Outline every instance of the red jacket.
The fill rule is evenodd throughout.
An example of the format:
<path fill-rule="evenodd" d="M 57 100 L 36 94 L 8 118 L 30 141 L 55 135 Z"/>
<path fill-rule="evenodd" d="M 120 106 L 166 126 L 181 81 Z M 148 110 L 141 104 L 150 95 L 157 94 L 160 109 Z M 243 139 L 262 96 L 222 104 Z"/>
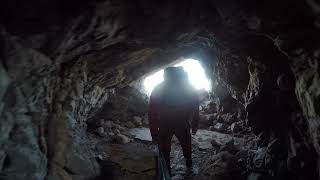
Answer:
<path fill-rule="evenodd" d="M 189 85 L 174 85 L 169 86 L 164 83 L 162 83 L 155 88 L 152 92 L 150 97 L 149 108 L 149 115 L 148 113 L 149 121 L 149 126 L 151 134 L 152 135 L 158 134 L 159 129 L 164 128 L 177 128 L 181 129 L 192 128 L 193 132 L 197 130 L 199 115 L 199 102 L 197 92 Z"/>

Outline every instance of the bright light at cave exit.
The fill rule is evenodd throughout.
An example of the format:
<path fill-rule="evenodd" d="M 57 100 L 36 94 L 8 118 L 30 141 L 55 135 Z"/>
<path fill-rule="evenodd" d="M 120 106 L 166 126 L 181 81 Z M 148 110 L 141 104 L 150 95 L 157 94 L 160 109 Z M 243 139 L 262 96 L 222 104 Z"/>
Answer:
<path fill-rule="evenodd" d="M 205 72 L 198 60 L 191 59 L 187 59 L 187 60 L 181 62 L 173 66 L 182 66 L 187 73 L 189 77 L 189 79 L 192 85 L 198 90 L 203 89 L 207 91 L 211 90 L 210 89 L 210 82 L 207 78 L 205 74 Z M 164 80 L 163 78 L 164 70 L 161 70 L 145 78 L 144 83 L 144 85 L 148 93 L 151 94 L 152 90 L 156 86 Z"/>

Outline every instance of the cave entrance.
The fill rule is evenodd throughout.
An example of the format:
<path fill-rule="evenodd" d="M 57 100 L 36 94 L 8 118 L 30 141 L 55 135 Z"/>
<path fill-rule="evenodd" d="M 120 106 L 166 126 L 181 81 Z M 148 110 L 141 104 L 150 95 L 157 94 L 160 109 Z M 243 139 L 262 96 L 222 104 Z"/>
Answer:
<path fill-rule="evenodd" d="M 186 59 L 172 66 L 180 66 L 184 68 L 188 75 L 191 83 L 196 89 L 201 90 L 210 91 L 211 87 L 211 84 L 209 80 L 206 76 L 204 68 L 202 66 L 198 60 L 192 59 Z M 163 81 L 163 77 L 164 69 L 162 69 L 145 78 L 144 82 L 144 86 L 148 94 L 150 95 L 152 91 L 157 85 Z"/>

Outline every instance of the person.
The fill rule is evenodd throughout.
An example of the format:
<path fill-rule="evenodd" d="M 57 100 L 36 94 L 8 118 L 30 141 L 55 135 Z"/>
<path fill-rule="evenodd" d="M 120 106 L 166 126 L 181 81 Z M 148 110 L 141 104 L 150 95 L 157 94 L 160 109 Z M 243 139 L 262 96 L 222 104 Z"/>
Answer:
<path fill-rule="evenodd" d="M 167 166 L 170 173 L 170 162 L 171 140 L 174 134 L 176 136 L 183 150 L 183 154 L 186 160 L 186 166 L 191 169 L 192 165 L 192 160 L 191 156 L 192 152 L 191 145 L 191 135 L 190 130 L 192 130 L 192 134 L 196 135 L 199 117 L 199 102 L 197 93 L 189 81 L 187 73 L 183 69 L 182 67 L 167 67 L 164 72 L 164 82 L 155 87 L 150 96 L 149 109 L 149 127 L 153 141 L 157 142 L 160 146 L 160 150 L 163 154 Z"/>

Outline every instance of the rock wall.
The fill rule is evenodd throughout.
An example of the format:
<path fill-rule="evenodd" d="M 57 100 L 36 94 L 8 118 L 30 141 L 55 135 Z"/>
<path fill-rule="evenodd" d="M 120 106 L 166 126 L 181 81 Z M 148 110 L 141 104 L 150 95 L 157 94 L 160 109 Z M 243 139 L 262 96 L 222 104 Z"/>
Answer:
<path fill-rule="evenodd" d="M 88 144 L 81 147 L 77 139 L 82 138 L 86 134 L 77 132 L 79 128 L 86 127 L 86 121 L 88 117 L 108 99 L 108 91 L 102 87 L 92 84 L 88 80 L 87 71 L 85 65 L 79 64 L 67 68 L 67 71 L 58 65 L 54 65 L 53 60 L 44 54 L 32 48 L 23 45 L 19 38 L 2 31 L 1 34 L 4 49 L 1 64 L 1 144 L 0 142 L 2 156 L 1 177 L 12 179 L 40 179 L 58 177 L 68 178 L 70 176 L 80 174 L 92 177 L 96 176 L 99 172 L 99 167 L 95 165 L 93 160 L 90 164 L 90 159 L 94 159 Z M 88 167 L 84 165 L 85 168 L 77 169 L 78 163 L 87 162 Z M 80 151 L 84 153 L 71 153 L 75 151 Z M 87 169 L 86 171 L 82 172 L 83 169 Z"/>
<path fill-rule="evenodd" d="M 50 0 L 45 3 L 39 0 L 24 2 L 13 0 L 6 0 L 0 3 L 0 60 L 0 126 L 0 177 L 11 179 L 55 179 L 90 178 L 99 174 L 92 143 L 94 143 L 87 131 L 88 121 L 101 111 L 102 107 L 113 101 L 114 93 L 127 88 L 129 84 L 150 73 L 182 57 L 198 57 L 206 67 L 208 75 L 222 86 L 227 104 L 233 98 L 247 110 L 247 123 L 257 134 L 264 133 L 261 148 L 270 145 L 275 138 L 287 145 L 280 148 L 280 152 L 290 151 L 280 158 L 282 162 L 287 161 L 292 162 L 283 169 L 301 173 L 295 177 L 302 177 L 307 174 L 312 179 L 316 178 L 317 165 L 311 160 L 319 158 L 320 152 L 319 137 L 319 35 L 319 4 L 313 0 L 303 1 L 264 1 L 258 3 L 252 0 L 204 1 L 169 1 L 153 2 L 142 0 L 133 2 L 109 0 L 101 1 L 72 1 Z M 291 78 L 293 86 L 284 91 L 279 88 L 277 80 L 283 74 Z M 285 102 L 292 102 L 288 109 Z M 280 116 L 275 116 L 273 112 L 279 112 Z M 85 164 L 86 169 L 77 165 Z M 130 97 L 130 92 L 122 95 Z"/>
<path fill-rule="evenodd" d="M 223 60 L 238 59 L 243 66 L 225 63 L 214 63 L 216 67 L 214 71 L 215 76 L 220 76 L 228 89 L 230 94 L 244 105 L 248 113 L 247 119 L 249 124 L 257 134 L 264 132 L 262 139 L 268 139 L 259 146 L 272 147 L 270 136 L 264 133 L 269 132 L 276 133 L 283 143 L 288 145 L 281 147 L 276 153 L 289 149 L 288 154 L 280 158 L 283 162 L 287 161 L 286 167 L 292 171 L 296 171 L 295 178 L 306 177 L 316 179 L 317 166 L 311 159 L 319 157 L 318 149 L 316 123 L 319 119 L 315 104 L 317 100 L 316 94 L 319 85 L 318 72 L 319 71 L 317 53 L 319 40 L 315 33 L 318 31 L 317 20 L 307 4 L 297 1 L 290 3 L 290 8 L 285 13 L 281 10 L 287 3 L 283 2 L 274 7 L 272 2 L 265 2 L 259 5 L 249 1 L 249 4 L 226 3 L 217 3 L 217 10 L 226 17 L 226 21 L 222 24 L 234 30 L 216 34 L 218 47 L 218 57 Z M 235 78 L 240 81 L 233 81 L 227 72 L 243 71 L 247 63 L 248 85 L 243 85 L 241 78 Z M 287 78 L 287 90 L 283 90 L 277 84 L 277 80 L 283 73 Z M 275 131 L 283 131 L 285 135 L 281 135 Z M 305 163 L 305 168 L 300 164 Z"/>

